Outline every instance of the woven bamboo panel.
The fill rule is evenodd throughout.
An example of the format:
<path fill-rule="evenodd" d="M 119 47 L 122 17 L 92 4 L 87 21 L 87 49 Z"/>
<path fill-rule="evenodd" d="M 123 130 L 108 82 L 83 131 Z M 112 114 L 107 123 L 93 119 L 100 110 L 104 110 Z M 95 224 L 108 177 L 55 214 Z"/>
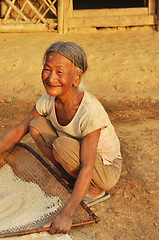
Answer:
<path fill-rule="evenodd" d="M 24 23 L 37 24 L 43 24 L 47 25 L 48 28 L 52 28 L 57 26 L 57 0 L 37 0 L 39 1 L 33 0 L 5 0 L 1 1 L 1 16 L 2 22 L 3 24 L 14 23 L 20 24 Z"/>
<path fill-rule="evenodd" d="M 61 199 L 64 206 L 70 197 L 71 191 L 68 187 L 62 180 L 46 162 L 36 153 L 29 147 L 24 144 L 20 143 L 8 151 L 0 155 L 0 168 L 5 164 L 10 165 L 15 175 L 21 179 L 27 182 L 32 182 L 38 184 L 41 189 L 46 195 L 53 196 L 57 196 Z M 75 226 L 98 222 L 99 218 L 82 202 L 81 202 L 76 211 L 73 220 L 73 225 Z M 25 231 L 24 232 L 32 229 L 36 229 L 42 228 L 43 224 L 47 222 L 49 219 L 48 217 L 41 222 L 31 223 L 24 229 L 21 228 L 16 231 L 17 232 Z M 0 237 L 3 237 L 4 234 L 11 234 L 7 231 L 4 233 L 0 233 Z M 57 210 L 60 211 L 61 209 Z"/>

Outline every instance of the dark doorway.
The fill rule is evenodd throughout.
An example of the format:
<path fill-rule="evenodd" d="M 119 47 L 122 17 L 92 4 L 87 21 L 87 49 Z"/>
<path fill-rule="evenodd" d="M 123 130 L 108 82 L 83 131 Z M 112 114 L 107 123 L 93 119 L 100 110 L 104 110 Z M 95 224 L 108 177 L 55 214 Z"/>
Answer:
<path fill-rule="evenodd" d="M 79 0 L 73 0 L 73 8 L 74 10 L 81 9 L 94 9 L 111 8 L 126 8 L 143 7 L 148 7 L 148 0 Z"/>

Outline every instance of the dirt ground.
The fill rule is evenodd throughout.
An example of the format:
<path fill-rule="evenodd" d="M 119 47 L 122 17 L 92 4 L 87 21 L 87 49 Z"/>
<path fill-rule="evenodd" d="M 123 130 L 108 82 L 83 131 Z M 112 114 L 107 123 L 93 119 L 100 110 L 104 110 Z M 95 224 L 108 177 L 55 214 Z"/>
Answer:
<path fill-rule="evenodd" d="M 90 208 L 100 219 L 100 223 L 74 228 L 72 228 L 69 234 L 73 240 L 93 240 L 97 239 L 102 240 L 159 240 L 159 202 L 159 183 L 158 179 L 159 167 L 158 161 L 159 157 L 159 78 L 159 34 L 153 28 L 136 28 L 134 29 L 114 29 L 91 32 L 75 32 L 60 36 L 56 33 L 16 34 L 0 34 L 1 53 L 0 58 L 1 65 L 0 74 L 0 135 L 4 134 L 8 129 L 23 119 L 32 108 L 36 101 L 43 92 L 43 88 L 40 82 L 40 72 L 43 53 L 50 43 L 58 40 L 75 41 L 84 47 L 88 56 L 89 69 L 84 81 L 86 88 L 98 97 L 107 111 L 119 137 L 121 144 L 121 149 L 123 157 L 123 167 L 121 177 L 118 183 L 110 192 L 111 198 Z M 29 135 L 22 140 L 38 152 L 36 147 Z"/>

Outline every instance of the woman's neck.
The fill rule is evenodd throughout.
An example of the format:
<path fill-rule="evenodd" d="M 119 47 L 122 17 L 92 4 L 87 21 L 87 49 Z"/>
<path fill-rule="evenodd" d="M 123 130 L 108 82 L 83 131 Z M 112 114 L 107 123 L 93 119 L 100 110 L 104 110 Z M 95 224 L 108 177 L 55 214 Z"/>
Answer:
<path fill-rule="evenodd" d="M 57 105 L 61 105 L 65 108 L 69 108 L 79 105 L 83 97 L 84 93 L 85 92 L 81 91 L 77 88 L 74 89 L 70 91 L 66 93 L 68 94 L 66 94 L 61 96 L 57 96 L 55 100 L 56 104 Z"/>
<path fill-rule="evenodd" d="M 61 101 L 61 97 L 60 99 L 59 97 L 55 99 L 55 108 L 56 116 L 57 120 L 60 125 L 65 126 L 69 124 L 71 122 L 80 106 L 82 100 L 84 95 L 84 92 L 80 91 L 79 90 L 76 94 L 72 95 L 65 100 L 67 101 Z"/>

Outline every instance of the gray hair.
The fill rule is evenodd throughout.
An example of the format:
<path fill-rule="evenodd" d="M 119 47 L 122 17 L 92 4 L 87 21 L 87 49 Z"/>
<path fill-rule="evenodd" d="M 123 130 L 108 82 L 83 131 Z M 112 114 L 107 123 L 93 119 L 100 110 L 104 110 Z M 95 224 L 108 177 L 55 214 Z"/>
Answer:
<path fill-rule="evenodd" d="M 46 50 L 43 61 L 45 62 L 47 57 L 49 53 L 54 52 L 59 53 L 68 59 L 78 68 L 83 71 L 83 74 L 87 69 L 88 65 L 87 64 L 87 59 L 86 54 L 82 47 L 81 47 L 75 43 L 71 42 L 66 42 L 58 41 L 60 42 L 56 42 L 53 44 Z"/>

